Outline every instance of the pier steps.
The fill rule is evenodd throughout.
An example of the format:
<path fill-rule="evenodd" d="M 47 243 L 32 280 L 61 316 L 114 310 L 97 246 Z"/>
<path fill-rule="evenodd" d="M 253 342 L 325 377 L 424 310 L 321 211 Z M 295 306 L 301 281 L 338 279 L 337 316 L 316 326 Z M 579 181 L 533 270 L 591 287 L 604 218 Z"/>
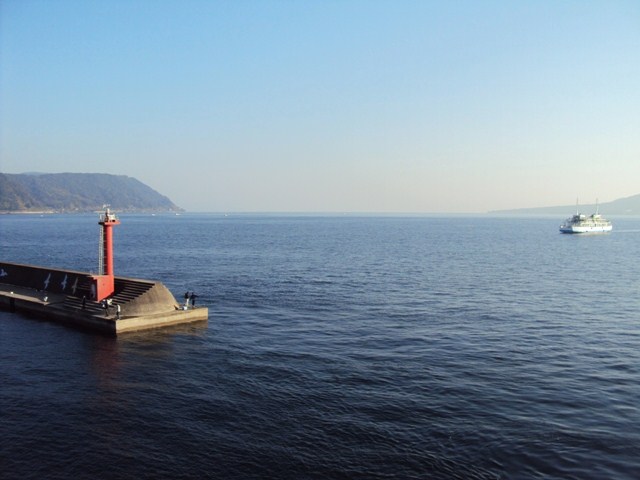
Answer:
<path fill-rule="evenodd" d="M 112 297 L 114 303 L 119 304 L 123 304 L 139 298 L 153 288 L 156 282 L 145 281 L 143 280 L 131 279 L 115 278 L 115 293 Z"/>
<path fill-rule="evenodd" d="M 165 309 L 175 308 L 176 303 L 173 297 L 161 283 L 157 282 L 135 279 L 116 277 L 114 282 L 115 292 L 110 298 L 111 307 L 108 314 L 114 314 L 116 305 L 121 306 L 121 316 L 130 316 L 145 313 L 152 313 L 153 310 L 157 310 L 160 304 Z M 82 310 L 83 296 L 85 297 L 85 309 L 87 313 L 105 315 L 102 303 L 88 300 L 90 288 L 89 284 L 79 287 L 76 295 L 66 295 L 64 302 L 65 307 L 77 310 Z M 163 300 L 159 305 L 157 296 L 160 296 Z"/>
<path fill-rule="evenodd" d="M 82 303 L 82 299 L 74 296 L 69 295 L 65 296 L 64 303 L 64 307 L 67 308 L 77 310 L 83 310 Z M 99 302 L 92 301 L 90 300 L 86 300 L 84 309 L 87 313 L 96 315 L 100 314 L 104 315 L 104 310 Z"/>

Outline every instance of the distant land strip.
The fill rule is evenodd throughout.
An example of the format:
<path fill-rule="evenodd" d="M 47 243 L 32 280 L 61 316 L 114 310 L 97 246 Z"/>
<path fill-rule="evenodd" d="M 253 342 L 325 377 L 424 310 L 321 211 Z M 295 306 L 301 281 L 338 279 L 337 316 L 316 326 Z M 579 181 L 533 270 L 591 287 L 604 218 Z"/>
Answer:
<path fill-rule="evenodd" d="M 76 213 L 100 211 L 106 203 L 113 209 L 120 212 L 180 212 L 185 211 L 176 205 L 168 198 L 136 179 L 128 176 L 97 173 L 60 173 L 48 174 L 40 173 L 18 174 L 8 174 L 0 173 L 0 213 Z"/>
<path fill-rule="evenodd" d="M 611 202 L 595 204 L 579 204 L 578 209 L 580 212 L 588 215 L 595 212 L 597 207 L 601 214 L 606 215 L 640 215 L 640 194 L 615 200 Z M 496 210 L 488 212 L 491 214 L 566 214 L 567 216 L 576 212 L 576 204 L 572 205 L 516 209 L 506 210 Z"/>

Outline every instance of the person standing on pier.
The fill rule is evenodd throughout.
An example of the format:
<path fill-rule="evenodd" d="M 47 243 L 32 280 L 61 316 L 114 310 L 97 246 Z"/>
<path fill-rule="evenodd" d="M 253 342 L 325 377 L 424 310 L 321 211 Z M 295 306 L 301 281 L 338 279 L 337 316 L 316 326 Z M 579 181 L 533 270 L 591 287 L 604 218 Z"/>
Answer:
<path fill-rule="evenodd" d="M 190 298 L 192 307 L 195 308 L 195 304 L 197 296 L 194 291 L 193 293 L 192 291 Z"/>
<path fill-rule="evenodd" d="M 188 290 L 184 295 L 185 303 L 184 301 L 184 306 L 188 308 L 189 304 L 189 301 L 190 295 Z"/>

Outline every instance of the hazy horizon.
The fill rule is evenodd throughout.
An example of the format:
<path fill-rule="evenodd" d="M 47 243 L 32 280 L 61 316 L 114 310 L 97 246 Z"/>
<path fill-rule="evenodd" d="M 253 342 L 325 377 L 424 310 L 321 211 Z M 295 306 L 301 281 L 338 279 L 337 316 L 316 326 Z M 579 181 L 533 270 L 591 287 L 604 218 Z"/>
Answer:
<path fill-rule="evenodd" d="M 0 3 L 0 171 L 7 173 L 40 172 L 108 173 L 135 177 L 190 212 L 479 213 L 508 209 L 571 205 L 578 196 L 584 204 L 603 203 L 639 194 L 640 162 L 640 3 L 631 1 L 601 2 L 420 1 L 268 2 L 143 1 L 109 2 L 7 0 Z"/>

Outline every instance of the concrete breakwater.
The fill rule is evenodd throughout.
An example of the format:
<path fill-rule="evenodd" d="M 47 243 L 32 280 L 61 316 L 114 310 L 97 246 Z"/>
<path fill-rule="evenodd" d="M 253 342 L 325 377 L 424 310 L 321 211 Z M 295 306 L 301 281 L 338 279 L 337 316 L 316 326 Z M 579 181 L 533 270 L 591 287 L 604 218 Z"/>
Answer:
<path fill-rule="evenodd" d="M 112 295 L 102 301 L 95 301 L 95 292 L 91 290 L 95 278 L 91 274 L 84 272 L 4 262 L 0 262 L 0 307 L 13 312 L 34 315 L 51 320 L 70 324 L 114 335 L 124 332 L 154 328 L 199 321 L 206 321 L 208 317 L 208 307 L 186 308 L 177 302 L 174 296 L 161 282 L 114 276 L 114 290 Z"/>

